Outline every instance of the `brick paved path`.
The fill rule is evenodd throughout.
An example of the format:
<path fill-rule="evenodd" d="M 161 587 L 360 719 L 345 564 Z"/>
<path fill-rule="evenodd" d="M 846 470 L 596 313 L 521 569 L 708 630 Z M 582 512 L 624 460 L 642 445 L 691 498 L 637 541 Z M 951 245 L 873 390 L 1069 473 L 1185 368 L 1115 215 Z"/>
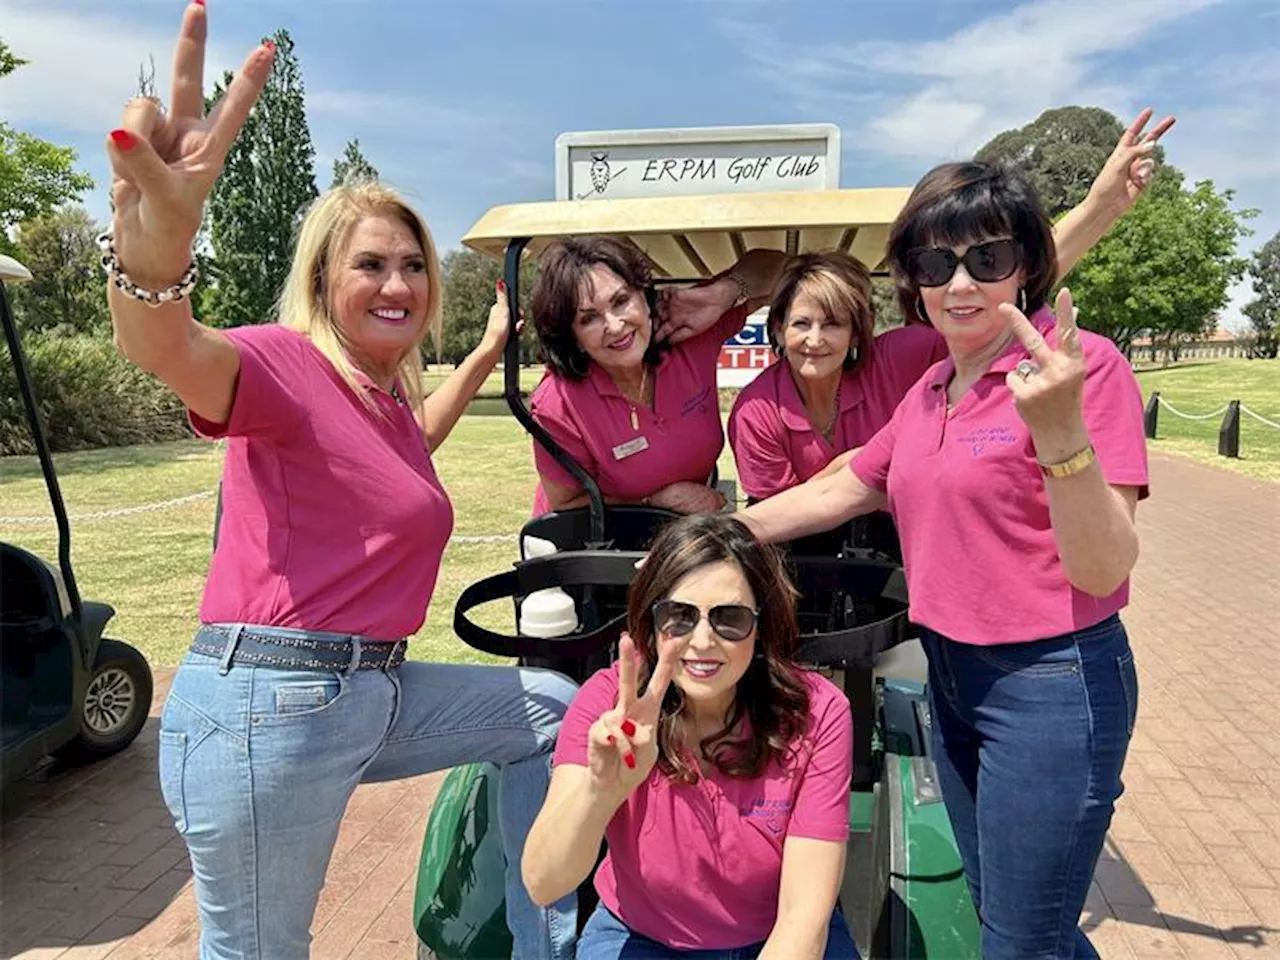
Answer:
<path fill-rule="evenodd" d="M 1106 960 L 1144 958 L 1280 960 L 1280 559 L 1280 488 L 1184 461 L 1153 457 L 1154 497 L 1139 508 L 1144 547 L 1127 616 L 1142 683 L 1140 720 L 1124 778 L 1127 783 L 1083 920 Z M 22 958 L 195 960 L 196 928 L 186 857 L 159 796 L 155 775 L 155 718 L 128 752 L 93 768 L 50 772 L 10 790 L 0 828 L 0 956 Z M 427 816 L 440 776 L 359 788 L 345 818 L 315 922 L 317 960 L 411 958 L 416 950 L 410 926 L 414 873 Z M 157 705 L 170 673 L 161 671 Z"/>

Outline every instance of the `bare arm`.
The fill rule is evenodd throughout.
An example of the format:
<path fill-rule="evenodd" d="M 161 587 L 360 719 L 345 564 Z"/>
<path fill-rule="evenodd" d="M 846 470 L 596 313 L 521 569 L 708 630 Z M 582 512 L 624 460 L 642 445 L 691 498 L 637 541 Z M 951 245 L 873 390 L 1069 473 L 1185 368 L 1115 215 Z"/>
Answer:
<path fill-rule="evenodd" d="M 521 863 L 523 880 L 532 900 L 541 906 L 550 904 L 577 888 L 590 874 L 595 865 L 607 825 L 629 793 L 599 789 L 587 766 L 561 765 L 554 770 L 543 806 L 526 839 Z"/>
<path fill-rule="evenodd" d="M 812 479 L 736 513 L 734 517 L 746 525 L 757 538 L 765 542 L 784 542 L 832 529 L 857 516 L 883 509 L 887 504 L 887 495 L 866 485 L 849 469 L 843 469 L 824 477 Z"/>
<path fill-rule="evenodd" d="M 1161 136 L 1174 125 L 1176 119 L 1169 115 L 1144 134 L 1143 129 L 1152 116 L 1152 111 L 1148 108 L 1141 112 L 1122 136 L 1082 202 L 1058 220 L 1053 230 L 1058 262 L 1058 280 L 1062 279 L 1132 205 L 1150 183 L 1154 170 L 1154 160 L 1149 156 Z"/>
<path fill-rule="evenodd" d="M 696 336 L 711 328 L 725 312 L 732 308 L 745 291 L 747 312 L 753 312 L 769 302 L 774 288 L 791 258 L 780 251 L 759 249 L 747 252 L 729 269 L 703 284 L 674 291 L 665 300 L 663 321 L 656 333 L 657 340 L 668 339 L 674 344 Z"/>
<path fill-rule="evenodd" d="M 826 950 L 829 926 L 839 892 L 844 870 L 846 850 L 844 843 L 788 836 L 784 844 L 777 919 L 761 953 L 760 960 L 821 960 Z"/>

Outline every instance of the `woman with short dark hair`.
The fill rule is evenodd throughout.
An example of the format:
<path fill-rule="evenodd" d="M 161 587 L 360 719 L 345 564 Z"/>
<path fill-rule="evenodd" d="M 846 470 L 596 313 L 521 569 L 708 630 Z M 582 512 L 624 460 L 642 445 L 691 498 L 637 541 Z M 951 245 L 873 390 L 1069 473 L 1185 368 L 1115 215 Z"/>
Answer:
<path fill-rule="evenodd" d="M 948 354 L 909 390 L 889 421 L 842 471 L 799 485 L 738 515 L 760 538 L 774 542 L 830 528 L 856 515 L 888 507 L 901 537 L 912 621 L 921 627 L 928 656 L 932 727 L 939 780 L 980 920 L 983 956 L 988 959 L 1097 957 L 1077 923 L 1121 784 L 1120 777 L 1137 710 L 1137 676 L 1119 611 L 1128 603 L 1128 577 L 1138 556 L 1135 504 L 1148 493 L 1141 395 L 1129 363 L 1110 340 L 1078 328 L 1069 292 L 1061 291 L 1054 310 L 1045 303 L 1057 262 L 1050 224 L 1033 191 L 1019 174 L 983 163 L 955 163 L 937 167 L 920 181 L 890 233 L 890 262 L 902 305 L 928 319 L 947 342 Z"/>

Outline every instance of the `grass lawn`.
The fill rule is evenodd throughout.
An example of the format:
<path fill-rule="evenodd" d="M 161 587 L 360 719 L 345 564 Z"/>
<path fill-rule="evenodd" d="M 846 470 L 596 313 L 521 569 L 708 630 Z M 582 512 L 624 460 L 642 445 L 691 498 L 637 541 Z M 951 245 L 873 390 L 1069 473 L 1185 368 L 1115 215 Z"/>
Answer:
<path fill-rule="evenodd" d="M 1188 415 L 1202 415 L 1217 410 L 1233 398 L 1274 423 L 1280 423 L 1280 361 L 1229 359 L 1142 372 L 1137 375 L 1146 400 L 1152 391 L 1159 391 L 1162 400 Z M 1206 420 L 1186 421 L 1162 406 L 1158 418 L 1157 439 L 1148 442 L 1150 451 L 1177 454 L 1214 466 L 1261 479 L 1280 482 L 1280 430 L 1262 424 L 1241 412 L 1240 459 L 1223 458 L 1216 453 L 1221 414 Z"/>
<path fill-rule="evenodd" d="M 142 648 L 156 665 L 177 663 L 191 638 L 209 557 L 215 488 L 221 468 L 221 447 L 193 440 L 59 455 L 56 459 L 69 511 L 75 517 L 203 494 L 199 499 L 153 511 L 72 521 L 73 555 L 82 595 L 111 603 L 119 612 L 109 632 Z M 528 516 L 535 484 L 530 442 L 512 418 L 505 416 L 466 416 L 435 459 L 456 510 L 456 537 L 506 535 L 514 539 L 493 543 L 450 543 L 428 620 L 411 645 L 411 657 L 459 662 L 498 662 L 465 646 L 451 632 L 453 605 L 463 587 L 485 576 L 508 569 L 518 554 L 514 536 Z M 1206 413 L 1235 398 L 1264 416 L 1280 423 L 1280 362 L 1224 361 L 1140 374 L 1143 391 L 1158 389 L 1167 401 L 1187 413 Z M 1153 451 L 1181 454 L 1221 467 L 1280 483 L 1280 432 L 1243 418 L 1240 461 L 1216 456 L 1217 420 L 1187 423 L 1162 409 Z M 35 457 L 0 458 L 0 518 L 52 517 Z M 53 560 L 56 556 L 56 532 L 52 522 L 20 523 L 0 519 L 0 537 Z M 496 629 L 511 630 L 511 605 L 498 602 L 479 618 Z M 722 478 L 734 476 L 728 447 L 719 461 Z"/>

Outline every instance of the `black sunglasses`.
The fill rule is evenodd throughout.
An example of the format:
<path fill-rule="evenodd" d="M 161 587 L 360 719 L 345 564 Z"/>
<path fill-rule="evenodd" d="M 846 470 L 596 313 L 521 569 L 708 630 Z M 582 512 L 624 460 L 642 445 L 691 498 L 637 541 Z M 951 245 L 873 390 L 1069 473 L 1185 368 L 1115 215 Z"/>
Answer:
<path fill-rule="evenodd" d="M 946 247 L 919 247 L 909 251 L 907 258 L 910 275 L 919 287 L 939 287 L 950 281 L 959 263 L 963 263 L 969 276 L 976 281 L 989 283 L 1005 280 L 1014 273 L 1018 266 L 1020 257 L 1020 245 L 1014 239 L 999 239 L 973 245 L 960 258 Z"/>
<path fill-rule="evenodd" d="M 656 631 L 671 637 L 684 637 L 694 630 L 702 617 L 702 612 L 695 604 L 669 599 L 653 603 L 651 611 Z M 745 640 L 754 631 L 759 611 L 742 604 L 724 604 L 712 607 L 707 614 L 708 621 L 714 631 L 723 639 L 733 642 Z"/>

